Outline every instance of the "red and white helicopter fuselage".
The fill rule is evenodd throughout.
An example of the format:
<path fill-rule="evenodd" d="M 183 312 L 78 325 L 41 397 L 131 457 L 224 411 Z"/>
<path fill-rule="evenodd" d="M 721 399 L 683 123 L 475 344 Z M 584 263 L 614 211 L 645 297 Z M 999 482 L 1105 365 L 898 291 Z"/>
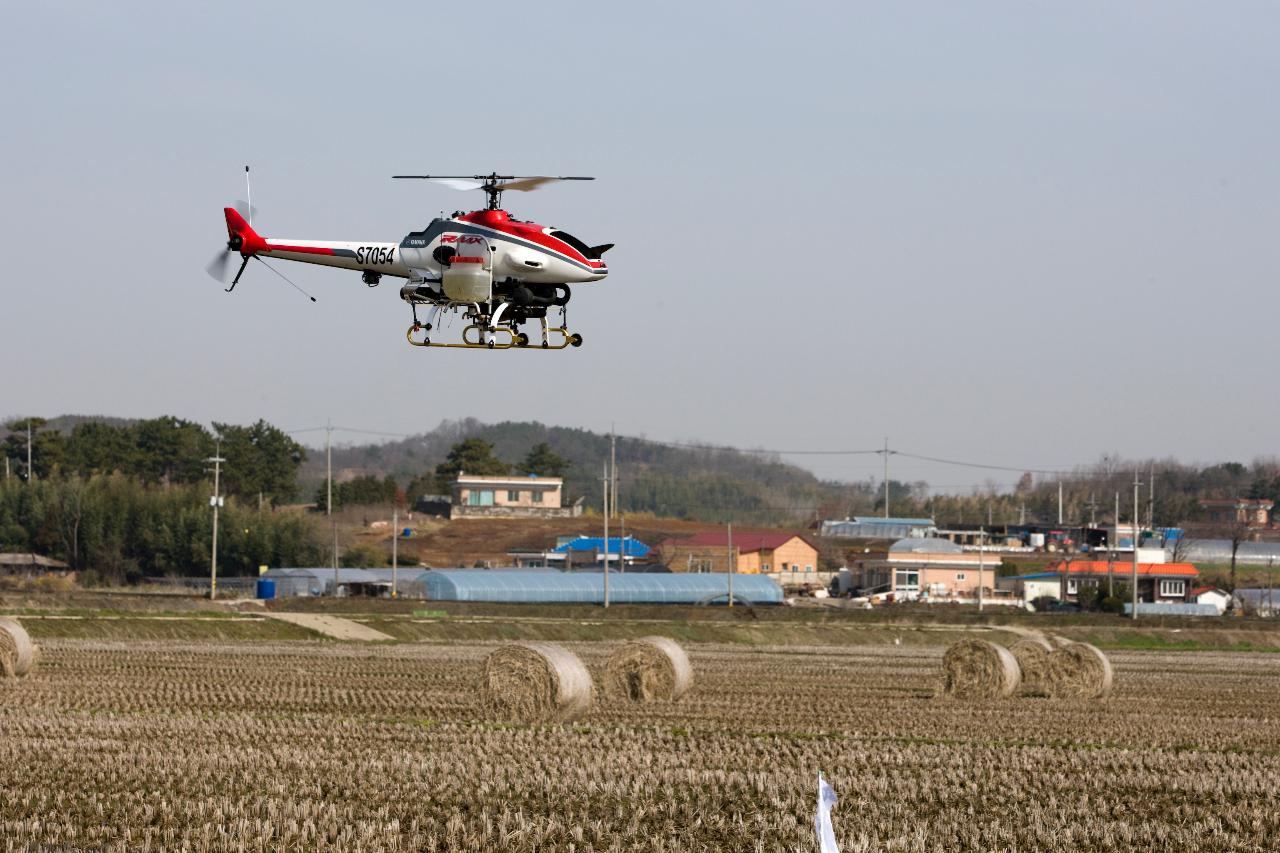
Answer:
<path fill-rule="evenodd" d="M 423 230 L 411 232 L 398 242 L 364 241 L 331 241 L 262 237 L 235 208 L 223 208 L 228 232 L 227 254 L 238 251 L 243 262 L 228 291 L 234 288 L 250 259 L 280 259 L 361 272 L 364 283 L 375 287 L 384 275 L 407 280 L 399 294 L 414 310 L 414 323 L 407 336 L 410 343 L 421 346 L 481 347 L 502 349 L 529 345 L 529 338 L 518 329 L 526 320 L 540 321 L 542 348 L 558 349 L 581 344 L 581 336 L 569 333 L 564 322 L 565 308 L 571 296 L 570 286 L 600 281 L 609 274 L 602 256 L 613 244 L 591 246 L 558 229 L 514 218 L 495 205 L 502 188 L 527 189 L 552 179 L 540 178 L 502 185 L 495 180 L 484 186 L 491 198 L 490 208 L 433 220 Z M 459 344 L 431 342 L 429 335 L 441 312 L 459 311 L 469 320 Z M 561 313 L 560 325 L 548 326 L 547 310 L 556 307 Z M 430 306 L 431 314 L 425 323 L 418 320 L 417 306 Z"/>

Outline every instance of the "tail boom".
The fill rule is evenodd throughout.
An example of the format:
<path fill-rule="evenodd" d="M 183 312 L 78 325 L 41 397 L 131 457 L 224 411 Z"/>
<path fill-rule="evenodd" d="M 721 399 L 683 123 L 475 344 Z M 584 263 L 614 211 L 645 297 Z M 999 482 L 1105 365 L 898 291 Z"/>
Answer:
<path fill-rule="evenodd" d="M 239 242 L 238 249 L 243 257 L 256 256 L 267 258 L 276 258 L 358 271 L 372 271 L 382 274 L 406 278 L 410 277 L 409 269 L 399 258 L 399 243 L 298 240 L 261 237 L 234 208 L 224 208 L 229 236 L 233 244 Z"/>

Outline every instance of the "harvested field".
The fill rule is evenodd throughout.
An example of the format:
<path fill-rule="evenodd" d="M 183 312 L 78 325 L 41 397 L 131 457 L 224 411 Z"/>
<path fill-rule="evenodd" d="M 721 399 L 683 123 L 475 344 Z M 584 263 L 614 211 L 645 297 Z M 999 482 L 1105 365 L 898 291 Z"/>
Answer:
<path fill-rule="evenodd" d="M 1114 652 L 1115 686 L 1108 698 L 941 701 L 936 693 L 944 646 L 687 646 L 699 686 L 678 703 L 598 704 L 574 724 L 515 724 L 486 718 L 475 684 L 494 643 L 370 645 L 330 642 L 116 642 L 44 639 L 41 666 L 25 678 L 0 683 L 0 836 L 12 847 L 47 845 L 99 849 L 484 850 L 812 850 L 813 778 L 821 768 L 841 797 L 833 817 L 843 850 L 1028 849 L 1266 849 L 1280 833 L 1280 814 L 1271 804 L 1280 788 L 1280 657 L 1259 653 Z M 570 643 L 598 680 L 616 643 Z"/>

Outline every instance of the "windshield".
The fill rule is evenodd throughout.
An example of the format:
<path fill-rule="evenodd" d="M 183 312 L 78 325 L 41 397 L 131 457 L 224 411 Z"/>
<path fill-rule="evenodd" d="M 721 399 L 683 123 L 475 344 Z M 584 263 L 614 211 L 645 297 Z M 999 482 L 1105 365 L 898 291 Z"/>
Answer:
<path fill-rule="evenodd" d="M 551 231 L 550 235 L 566 243 L 588 258 L 599 257 L 592 254 L 593 250 L 583 242 L 574 236 L 563 231 Z"/>

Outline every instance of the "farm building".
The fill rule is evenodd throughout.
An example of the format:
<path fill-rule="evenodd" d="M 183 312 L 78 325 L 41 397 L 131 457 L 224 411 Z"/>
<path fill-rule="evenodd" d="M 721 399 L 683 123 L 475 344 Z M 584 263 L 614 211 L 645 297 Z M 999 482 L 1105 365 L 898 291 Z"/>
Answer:
<path fill-rule="evenodd" d="M 1231 539 L 1222 539 L 1187 538 L 1184 542 L 1176 546 L 1176 553 L 1180 560 L 1197 563 L 1213 563 L 1225 565 L 1231 563 Z M 1238 544 L 1236 559 L 1237 565 L 1270 566 L 1280 567 L 1280 542 L 1250 541 L 1243 541 Z"/>
<path fill-rule="evenodd" d="M 470 601 L 528 603 L 604 603 L 604 574 L 600 572 L 560 572 L 552 570 L 503 571 L 473 570 L 427 570 L 417 577 L 428 599 L 442 601 Z M 700 604 L 723 603 L 727 601 L 730 578 L 724 574 L 623 574 L 610 572 L 609 577 L 609 603 L 649 603 Z M 736 575 L 731 579 L 734 601 L 755 604 L 782 604 L 783 591 L 772 579 L 758 575 Z"/>
<path fill-rule="evenodd" d="M 901 599 L 930 598 L 976 598 L 980 569 L 983 575 L 983 587 L 988 596 L 994 586 L 999 559 L 995 554 L 966 551 L 954 542 L 937 538 L 906 538 L 893 543 L 886 552 L 871 553 L 854 564 L 854 582 L 866 594 L 886 593 Z"/>
<path fill-rule="evenodd" d="M 545 551 L 511 551 L 507 553 L 519 568 L 554 568 L 600 566 L 605 548 L 603 537 L 580 536 L 559 543 L 555 547 Z M 611 566 L 617 566 L 620 552 L 625 566 L 629 568 L 646 560 L 651 552 L 650 546 L 629 536 L 625 538 L 610 536 L 608 547 L 608 560 Z"/>
<path fill-rule="evenodd" d="M 933 519 L 923 518 L 892 518 L 858 516 L 841 520 L 823 520 L 820 530 L 820 535 L 828 538 L 896 539 L 928 537 L 933 535 L 937 528 Z"/>
<path fill-rule="evenodd" d="M 399 595 L 407 597 L 422 597 L 423 589 L 417 581 L 423 570 L 416 566 L 403 568 L 395 572 L 389 568 L 340 568 L 336 570 L 339 596 L 366 597 L 388 597 L 394 585 Z M 310 567 L 306 568 L 271 568 L 262 576 L 276 582 L 276 597 L 287 597 L 333 595 L 335 571 L 332 567 Z"/>
<path fill-rule="evenodd" d="M 1270 524 L 1274 502 L 1267 499 L 1236 498 L 1221 500 L 1200 500 L 1200 507 L 1207 523 L 1221 525 L 1244 524 L 1252 528 L 1263 528 Z"/>
<path fill-rule="evenodd" d="M 1263 617 L 1274 617 L 1280 614 L 1280 590 L 1274 590 L 1270 588 L 1236 588 L 1235 597 L 1240 604 L 1241 609 L 1247 614 Z"/>
<path fill-rule="evenodd" d="M 1108 584 L 1127 585 L 1132 581 L 1133 571 L 1132 563 L 1121 560 L 1110 562 L 1102 560 L 1059 561 L 1047 571 L 1022 576 L 1002 578 L 998 585 L 1026 602 L 1047 596 L 1066 602 L 1076 602 L 1081 594 L 1096 594 L 1097 589 Z M 1190 563 L 1140 563 L 1138 565 L 1138 590 L 1140 602 L 1191 603 L 1191 588 L 1199 573 Z"/>
<path fill-rule="evenodd" d="M 1219 616 L 1233 605 L 1233 596 L 1224 590 L 1208 586 L 1200 586 L 1191 590 L 1190 600 L 1197 604 L 1214 606 Z"/>
<path fill-rule="evenodd" d="M 745 532 L 732 535 L 732 549 L 736 557 L 736 572 L 743 574 L 814 574 L 818 568 L 818 554 L 816 548 L 799 535 L 785 532 L 756 533 Z M 731 566 L 728 530 L 696 534 L 690 537 L 665 540 L 659 547 L 662 562 L 676 572 L 724 574 Z"/>
<path fill-rule="evenodd" d="M 33 553 L 0 553 L 0 577 L 7 577 L 31 579 L 49 575 L 67 578 L 74 581 L 77 574 L 65 562 Z"/>

